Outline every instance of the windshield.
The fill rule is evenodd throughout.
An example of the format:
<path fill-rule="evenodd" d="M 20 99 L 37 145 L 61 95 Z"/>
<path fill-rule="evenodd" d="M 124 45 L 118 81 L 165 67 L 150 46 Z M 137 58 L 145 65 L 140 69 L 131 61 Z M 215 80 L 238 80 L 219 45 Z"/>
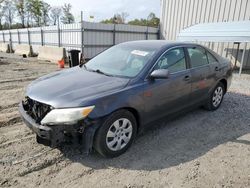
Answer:
<path fill-rule="evenodd" d="M 85 64 L 85 68 L 90 71 L 94 71 L 100 73 L 102 73 L 108 75 L 126 77 L 135 77 L 143 68 L 147 63 L 154 53 L 153 49 L 149 50 L 145 50 L 141 47 L 130 46 L 122 45 L 119 45 L 112 47 L 103 52 L 92 59 Z"/>

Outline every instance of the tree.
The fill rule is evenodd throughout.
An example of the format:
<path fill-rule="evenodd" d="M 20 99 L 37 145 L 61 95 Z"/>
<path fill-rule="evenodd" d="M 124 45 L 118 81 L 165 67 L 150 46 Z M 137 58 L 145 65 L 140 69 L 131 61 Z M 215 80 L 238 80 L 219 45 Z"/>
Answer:
<path fill-rule="evenodd" d="M 0 4 L 0 28 L 2 31 L 3 27 L 2 22 L 4 15 L 4 11 L 3 6 L 1 1 Z"/>
<path fill-rule="evenodd" d="M 100 21 L 100 23 L 108 24 L 112 24 L 116 22 L 113 20 L 115 20 L 113 16 L 113 18 L 107 19 Z"/>
<path fill-rule="evenodd" d="M 32 0 L 26 0 L 25 2 L 25 6 L 26 18 L 26 22 L 27 28 L 28 26 L 29 28 L 32 21 L 32 10 L 31 12 L 32 4 Z"/>
<path fill-rule="evenodd" d="M 4 5 L 3 8 L 4 12 L 4 16 L 6 21 L 9 25 L 9 28 L 11 28 L 11 24 L 12 25 L 15 14 L 16 11 L 15 6 L 13 2 L 14 1 L 4 1 Z"/>
<path fill-rule="evenodd" d="M 53 25 L 56 25 L 57 23 L 57 22 L 62 14 L 62 8 L 60 7 L 52 7 L 50 13 L 51 20 Z"/>
<path fill-rule="evenodd" d="M 63 18 L 62 16 L 61 20 L 64 24 L 68 24 L 76 22 L 75 21 L 73 14 L 71 12 L 71 8 L 72 8 L 71 4 L 66 4 L 66 2 L 62 8 L 63 10 Z"/>
<path fill-rule="evenodd" d="M 126 20 L 129 15 L 127 12 L 122 12 L 120 15 L 121 21 L 123 24 L 126 23 Z"/>
<path fill-rule="evenodd" d="M 16 0 L 15 3 L 16 8 L 21 21 L 22 26 L 24 29 L 25 25 L 25 1 L 23 0 Z"/>
<path fill-rule="evenodd" d="M 160 22 L 160 19 L 157 17 L 156 17 L 155 13 L 153 13 L 151 12 L 148 16 L 147 20 L 148 22 L 148 26 L 154 27 L 158 27 Z"/>
<path fill-rule="evenodd" d="M 124 12 L 120 13 L 122 14 L 118 14 L 118 13 L 114 15 L 115 16 L 109 19 L 103 20 L 102 19 L 101 23 L 111 24 L 112 23 L 120 24 L 124 24 L 126 23 L 126 19 L 129 15 L 128 13 Z"/>
<path fill-rule="evenodd" d="M 43 25 L 46 25 L 44 26 L 49 25 L 47 24 L 51 21 L 50 20 L 49 14 L 51 7 L 48 3 L 44 2 L 42 2 L 42 11 L 41 9 L 42 13 L 42 21 Z"/>
<path fill-rule="evenodd" d="M 157 17 L 156 16 L 154 13 L 150 13 L 147 18 L 148 19 L 135 19 L 128 22 L 128 24 L 135 25 L 147 26 L 154 27 L 158 27 L 159 25 L 160 19 Z"/>
<path fill-rule="evenodd" d="M 127 23 L 131 25 L 135 25 L 146 26 L 147 24 L 147 20 L 145 19 L 135 19 L 130 21 Z"/>
<path fill-rule="evenodd" d="M 30 0 L 30 4 L 31 2 L 30 7 L 32 9 L 30 9 L 32 16 L 35 20 L 37 26 L 40 26 L 41 25 L 42 15 L 43 2 L 40 0 Z"/>

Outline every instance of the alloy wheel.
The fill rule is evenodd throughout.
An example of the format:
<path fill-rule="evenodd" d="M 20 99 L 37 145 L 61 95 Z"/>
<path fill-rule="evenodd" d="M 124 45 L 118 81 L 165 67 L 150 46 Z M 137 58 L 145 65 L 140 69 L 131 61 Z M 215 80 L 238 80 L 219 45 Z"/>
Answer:
<path fill-rule="evenodd" d="M 223 88 L 219 86 L 219 87 L 216 88 L 213 95 L 212 99 L 212 103 L 214 107 L 216 107 L 221 103 L 223 96 Z"/>
<path fill-rule="evenodd" d="M 118 151 L 124 148 L 129 142 L 132 136 L 133 129 L 132 124 L 127 118 L 121 118 L 117 120 L 110 126 L 110 127 L 107 133 L 106 138 L 106 144 L 109 149 L 113 151 Z"/>

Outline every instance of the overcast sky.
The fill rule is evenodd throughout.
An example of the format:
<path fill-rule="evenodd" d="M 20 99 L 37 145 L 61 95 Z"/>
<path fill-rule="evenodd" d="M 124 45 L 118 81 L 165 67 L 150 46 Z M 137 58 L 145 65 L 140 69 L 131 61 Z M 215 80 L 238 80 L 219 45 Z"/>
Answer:
<path fill-rule="evenodd" d="M 80 20 L 80 11 L 82 10 L 84 13 L 84 20 L 89 21 L 89 16 L 94 16 L 94 21 L 98 21 L 112 17 L 116 13 L 127 12 L 130 16 L 126 19 L 129 20 L 136 18 L 146 18 L 147 16 L 150 12 L 154 12 L 157 16 L 159 16 L 160 10 L 160 0 L 44 0 L 52 6 L 60 6 L 64 4 L 65 3 L 70 3 L 72 6 L 72 12 L 74 15 L 76 19 L 76 21 Z"/>

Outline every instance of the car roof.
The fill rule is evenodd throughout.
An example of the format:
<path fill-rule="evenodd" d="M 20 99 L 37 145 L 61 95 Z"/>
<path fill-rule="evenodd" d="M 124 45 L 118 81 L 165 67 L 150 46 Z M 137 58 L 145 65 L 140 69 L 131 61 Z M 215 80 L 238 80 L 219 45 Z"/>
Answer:
<path fill-rule="evenodd" d="M 136 41 L 131 41 L 122 43 L 119 45 L 130 47 L 135 47 L 146 48 L 152 50 L 159 50 L 163 48 L 167 48 L 177 46 L 189 44 L 196 45 L 192 43 L 180 42 L 171 41 L 163 40 L 138 40 Z"/>

